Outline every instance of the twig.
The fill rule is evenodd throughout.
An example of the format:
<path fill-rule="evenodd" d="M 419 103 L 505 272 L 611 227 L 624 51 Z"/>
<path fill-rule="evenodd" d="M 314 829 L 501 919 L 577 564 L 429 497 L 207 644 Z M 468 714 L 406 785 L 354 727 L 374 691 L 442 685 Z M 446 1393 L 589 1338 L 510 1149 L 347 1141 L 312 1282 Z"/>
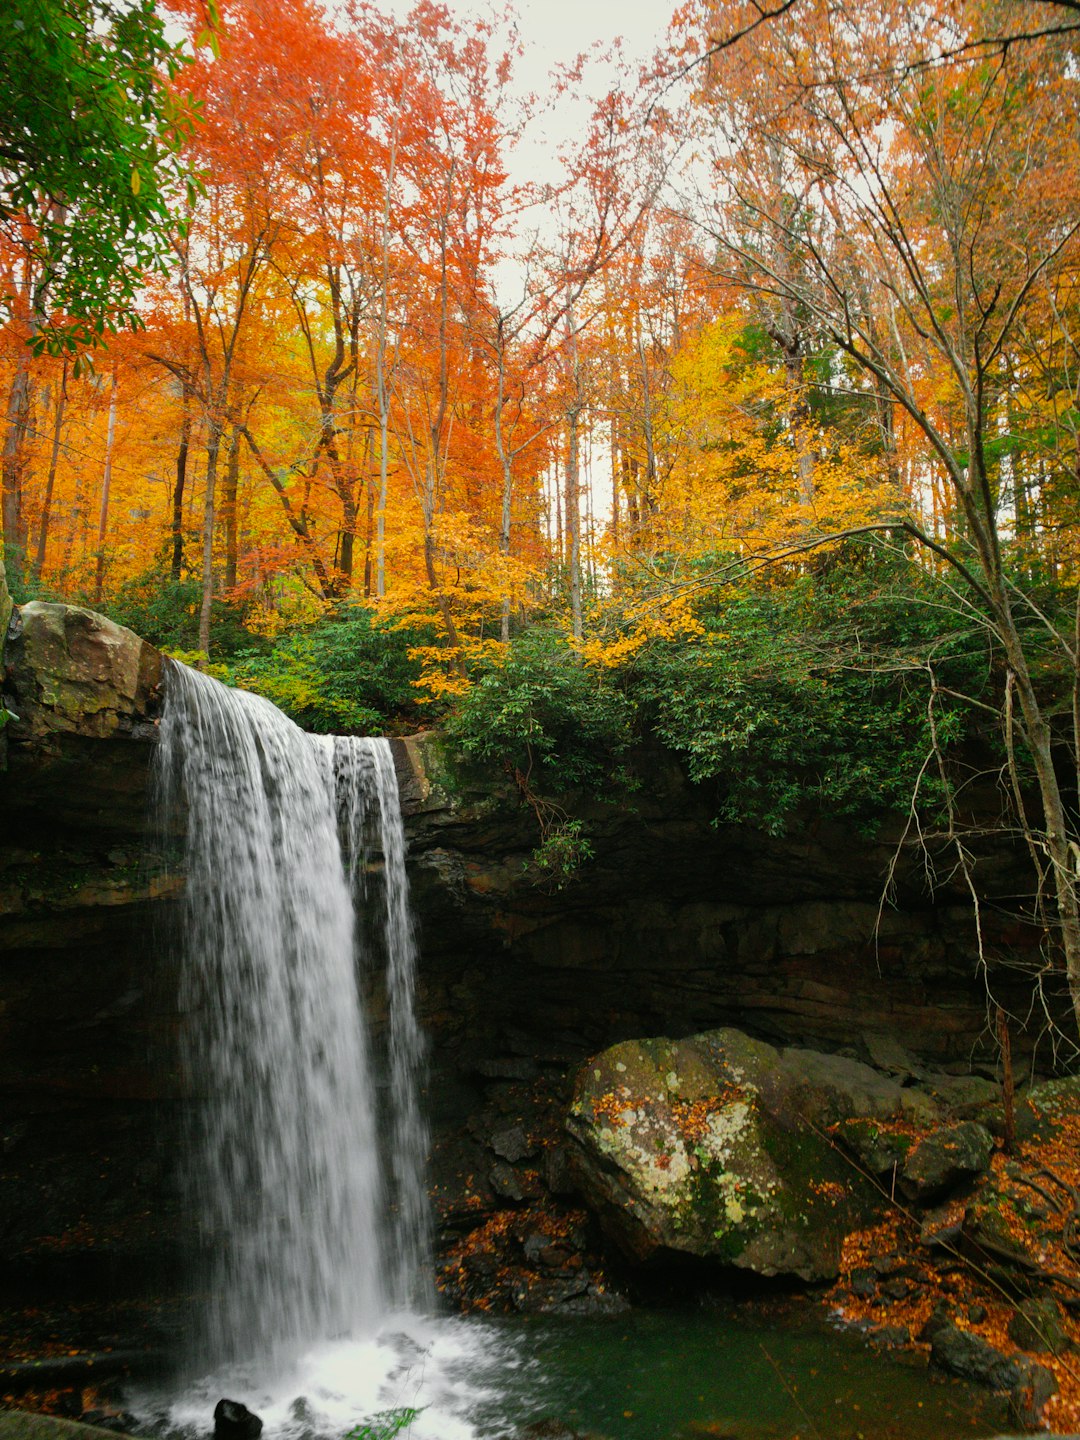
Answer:
<path fill-rule="evenodd" d="M 769 1353 L 763 1343 L 759 1341 L 759 1347 L 766 1360 L 774 1371 L 782 1387 L 794 1406 L 799 1412 L 806 1424 L 818 1439 L 822 1440 L 820 1431 L 807 1411 L 798 1398 L 797 1394 L 780 1369 L 777 1363 Z"/>

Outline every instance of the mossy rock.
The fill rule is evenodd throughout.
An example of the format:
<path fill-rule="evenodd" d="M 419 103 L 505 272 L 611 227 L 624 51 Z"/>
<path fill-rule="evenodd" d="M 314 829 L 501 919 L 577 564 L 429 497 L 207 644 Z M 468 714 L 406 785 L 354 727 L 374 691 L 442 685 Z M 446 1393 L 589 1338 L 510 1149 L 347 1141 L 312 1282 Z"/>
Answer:
<path fill-rule="evenodd" d="M 913 1135 L 883 1127 L 880 1121 L 868 1118 L 852 1118 L 840 1123 L 836 1130 L 837 1138 L 871 1176 L 880 1179 L 902 1170 L 914 1142 Z"/>
<path fill-rule="evenodd" d="M 1027 1099 L 1038 1123 L 1054 1127 L 1080 1112 L 1080 1076 L 1070 1076 L 1049 1081 L 1033 1088 L 1028 1092 Z"/>
<path fill-rule="evenodd" d="M 900 1178 L 901 1188 L 908 1197 L 920 1203 L 930 1203 L 958 1185 L 970 1181 L 987 1171 L 993 1151 L 993 1138 L 985 1127 L 973 1121 L 962 1121 L 954 1125 L 941 1127 L 920 1139 L 909 1152 Z"/>
<path fill-rule="evenodd" d="M 0 1410 L 0 1440 L 117 1440 L 114 1431 L 88 1425 L 61 1417 L 20 1410 Z"/>
<path fill-rule="evenodd" d="M 131 631 L 98 614 L 75 606 L 33 602 L 21 607 L 7 650 L 9 672 L 7 684 L 13 693 L 19 719 L 12 731 L 17 737 L 38 739 L 65 734 L 95 739 L 152 732 L 152 725 L 160 710 L 163 660 L 161 654 Z"/>
<path fill-rule="evenodd" d="M 580 1189 L 611 1236 L 631 1258 L 641 1261 L 662 1253 L 692 1255 L 765 1276 L 792 1276 L 813 1282 L 837 1275 L 841 1240 L 852 1212 L 854 1172 L 844 1167 L 824 1137 L 789 1104 L 780 1052 L 735 1030 L 718 1030 L 676 1042 L 663 1038 L 624 1042 L 603 1052 L 579 1072 L 567 1124 L 574 1141 L 572 1164 Z"/>
<path fill-rule="evenodd" d="M 1037 1263 L 1036 1255 L 1041 1242 L 1037 1232 L 1033 1232 L 1029 1239 L 1017 1234 L 1015 1226 L 1010 1225 L 1006 1210 L 1012 1208 L 1012 1196 L 990 1182 L 982 1186 L 966 1208 L 963 1225 L 963 1234 L 967 1249 L 973 1248 L 977 1259 L 985 1252 L 993 1259 L 1011 1263 L 1021 1270 L 1034 1268 Z"/>

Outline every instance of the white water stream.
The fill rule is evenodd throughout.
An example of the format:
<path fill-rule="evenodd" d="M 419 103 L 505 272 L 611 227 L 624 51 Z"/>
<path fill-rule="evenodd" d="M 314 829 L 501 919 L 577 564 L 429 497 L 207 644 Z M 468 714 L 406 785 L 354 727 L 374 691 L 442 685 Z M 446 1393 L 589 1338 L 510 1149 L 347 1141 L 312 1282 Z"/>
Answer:
<path fill-rule="evenodd" d="M 408 1433 L 415 1440 L 471 1440 L 477 1432 L 470 1417 L 488 1394 L 499 1350 L 474 1326 L 433 1316 L 424 1168 L 427 1138 L 418 1096 L 424 1050 L 413 1004 L 415 950 L 404 864 L 405 848 L 390 742 L 307 736 L 268 702 L 174 664 L 161 728 L 160 785 L 166 815 L 181 806 L 185 815 L 182 996 L 189 1077 L 199 1118 L 188 1167 L 188 1196 L 201 1227 L 208 1268 L 199 1286 L 207 1298 L 190 1349 L 192 1381 L 181 1397 L 143 1396 L 138 1403 L 172 1425 L 207 1429 L 214 1402 L 225 1394 L 261 1414 L 269 1434 L 339 1435 L 377 1412 L 404 1406 L 421 1410 Z M 360 995 L 386 995 L 386 1042 L 374 1057 Z"/>

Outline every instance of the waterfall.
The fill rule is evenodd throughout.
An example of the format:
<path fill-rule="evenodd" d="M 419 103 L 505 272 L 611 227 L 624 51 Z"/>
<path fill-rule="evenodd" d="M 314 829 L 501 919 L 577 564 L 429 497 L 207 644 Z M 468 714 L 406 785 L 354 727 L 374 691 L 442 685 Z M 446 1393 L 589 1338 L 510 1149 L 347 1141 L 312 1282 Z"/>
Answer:
<path fill-rule="evenodd" d="M 389 1293 L 396 1307 L 425 1306 L 430 1302 L 430 1229 L 424 1170 L 429 1137 L 420 1106 L 417 1079 L 423 1069 L 424 1049 L 414 1005 L 416 949 L 405 867 L 405 838 L 391 748 L 386 740 L 327 737 L 323 740 L 332 796 L 338 812 L 358 918 L 367 917 L 358 948 L 375 959 L 385 977 L 387 1010 L 386 1102 L 382 1107 L 389 1152 L 387 1181 L 390 1197 L 383 1253 L 390 1256 Z"/>
<path fill-rule="evenodd" d="M 165 805 L 185 810 L 182 994 L 188 1066 L 199 1118 L 187 1179 L 211 1263 L 202 1347 L 209 1362 L 251 1360 L 273 1367 L 321 1345 L 375 1332 L 391 1307 L 419 1301 L 428 1246 L 423 1171 L 426 1137 L 416 1092 L 423 1049 L 413 1007 L 415 952 L 404 869 L 404 842 L 389 742 L 310 738 L 267 701 L 171 664 L 160 746 L 160 786 Z M 382 1107 L 358 982 L 358 971 L 382 966 L 388 1016 Z M 379 1130 L 385 1135 L 390 1163 L 380 1163 Z"/>

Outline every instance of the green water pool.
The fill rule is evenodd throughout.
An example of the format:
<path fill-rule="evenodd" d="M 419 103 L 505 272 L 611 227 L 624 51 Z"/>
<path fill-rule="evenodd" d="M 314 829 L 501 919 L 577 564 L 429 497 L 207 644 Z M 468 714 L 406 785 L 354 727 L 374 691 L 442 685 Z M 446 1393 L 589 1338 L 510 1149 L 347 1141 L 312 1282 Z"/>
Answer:
<path fill-rule="evenodd" d="M 1005 1425 L 1004 1400 L 959 1381 L 938 1376 L 911 1358 L 871 1349 L 859 1335 L 821 1323 L 746 1316 L 727 1309 L 696 1308 L 638 1312 L 620 1318 L 514 1322 L 513 1348 L 523 1359 L 499 1401 L 504 1433 L 558 1437 L 575 1433 L 610 1440 L 692 1440 L 696 1437 L 719 1437 L 723 1440 L 956 1440 L 997 1434 Z"/>

